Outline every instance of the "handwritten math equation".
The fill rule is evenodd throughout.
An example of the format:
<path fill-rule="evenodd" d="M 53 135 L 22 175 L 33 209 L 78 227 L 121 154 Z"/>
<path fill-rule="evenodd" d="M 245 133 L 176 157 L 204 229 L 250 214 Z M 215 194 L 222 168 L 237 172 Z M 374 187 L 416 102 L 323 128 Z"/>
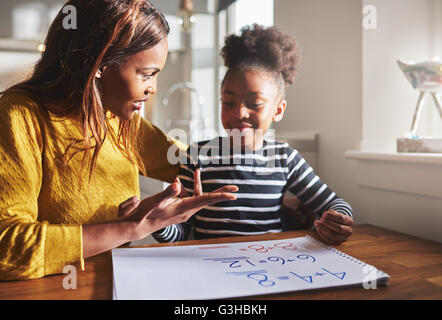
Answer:
<path fill-rule="evenodd" d="M 209 258 L 203 260 L 226 265 L 226 269 L 225 273 L 230 275 L 244 277 L 255 280 L 260 287 L 271 287 L 277 285 L 277 281 L 302 281 L 312 285 L 319 279 L 325 277 L 331 277 L 343 281 L 347 273 L 343 271 L 330 270 L 319 264 L 318 260 L 314 255 L 300 253 L 298 249 L 293 243 L 287 242 L 279 242 L 270 246 L 266 246 L 254 244 L 237 250 L 244 252 L 248 251 L 256 252 L 262 254 L 257 257 L 243 256 L 236 256 Z M 282 274 L 272 277 L 269 271 L 262 267 L 272 265 L 284 266 Z M 296 271 L 301 264 L 303 270 L 309 269 L 308 273 Z M 280 249 L 278 255 L 273 255 L 272 250 L 274 253 L 276 248 L 282 249 L 282 255 Z"/>

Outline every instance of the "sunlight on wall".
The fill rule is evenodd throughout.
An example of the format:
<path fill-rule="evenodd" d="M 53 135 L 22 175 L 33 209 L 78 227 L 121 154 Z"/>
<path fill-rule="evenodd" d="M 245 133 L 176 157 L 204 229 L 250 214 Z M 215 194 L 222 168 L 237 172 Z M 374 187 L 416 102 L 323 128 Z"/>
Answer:
<path fill-rule="evenodd" d="M 232 7 L 234 12 L 233 31 L 236 33 L 240 32 L 240 30 L 243 26 L 252 24 L 257 23 L 266 26 L 273 26 L 273 16 L 274 0 L 238 0 Z"/>

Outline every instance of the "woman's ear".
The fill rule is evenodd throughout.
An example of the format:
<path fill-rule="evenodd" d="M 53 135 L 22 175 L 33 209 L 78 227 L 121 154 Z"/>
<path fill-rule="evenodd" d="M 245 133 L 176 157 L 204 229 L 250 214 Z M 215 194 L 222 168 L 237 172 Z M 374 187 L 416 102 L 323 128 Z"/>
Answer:
<path fill-rule="evenodd" d="M 278 103 L 278 104 L 274 114 L 273 119 L 274 122 L 278 122 L 282 120 L 287 104 L 287 101 L 283 99 Z"/>

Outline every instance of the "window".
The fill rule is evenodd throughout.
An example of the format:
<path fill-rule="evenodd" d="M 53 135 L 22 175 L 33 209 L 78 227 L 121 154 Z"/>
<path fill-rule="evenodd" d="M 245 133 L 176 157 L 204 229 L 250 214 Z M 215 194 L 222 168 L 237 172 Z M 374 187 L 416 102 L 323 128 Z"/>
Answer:
<path fill-rule="evenodd" d="M 232 15 L 231 28 L 231 32 L 238 33 L 242 27 L 246 25 L 250 25 L 256 23 L 266 26 L 273 26 L 274 15 L 273 11 L 274 7 L 274 0 L 239 0 L 233 4 L 231 9 Z"/>

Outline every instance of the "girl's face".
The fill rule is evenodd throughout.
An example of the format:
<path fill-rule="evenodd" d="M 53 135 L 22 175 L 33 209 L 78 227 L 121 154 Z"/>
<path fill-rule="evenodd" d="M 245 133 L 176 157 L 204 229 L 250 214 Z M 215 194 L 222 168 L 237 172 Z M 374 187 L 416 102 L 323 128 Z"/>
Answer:
<path fill-rule="evenodd" d="M 256 150 L 262 147 L 264 135 L 267 131 L 273 122 L 277 122 L 282 119 L 286 106 L 286 101 L 281 99 L 277 83 L 271 74 L 265 71 L 255 70 L 239 70 L 229 71 L 225 78 L 221 88 L 221 94 L 222 106 L 221 119 L 223 126 L 233 139 L 234 143 L 240 140 L 234 138 L 240 136 L 241 146 L 248 149 Z"/>
<path fill-rule="evenodd" d="M 168 50 L 168 43 L 166 38 L 153 47 L 137 53 L 129 57 L 120 68 L 112 67 L 105 67 L 102 72 L 97 72 L 96 77 L 101 79 L 102 97 L 102 101 L 104 108 L 109 110 L 114 114 L 125 120 L 129 120 L 133 118 L 134 112 L 141 109 L 144 102 L 148 100 L 157 91 L 157 80 L 158 74 L 163 68 L 167 58 Z"/>

